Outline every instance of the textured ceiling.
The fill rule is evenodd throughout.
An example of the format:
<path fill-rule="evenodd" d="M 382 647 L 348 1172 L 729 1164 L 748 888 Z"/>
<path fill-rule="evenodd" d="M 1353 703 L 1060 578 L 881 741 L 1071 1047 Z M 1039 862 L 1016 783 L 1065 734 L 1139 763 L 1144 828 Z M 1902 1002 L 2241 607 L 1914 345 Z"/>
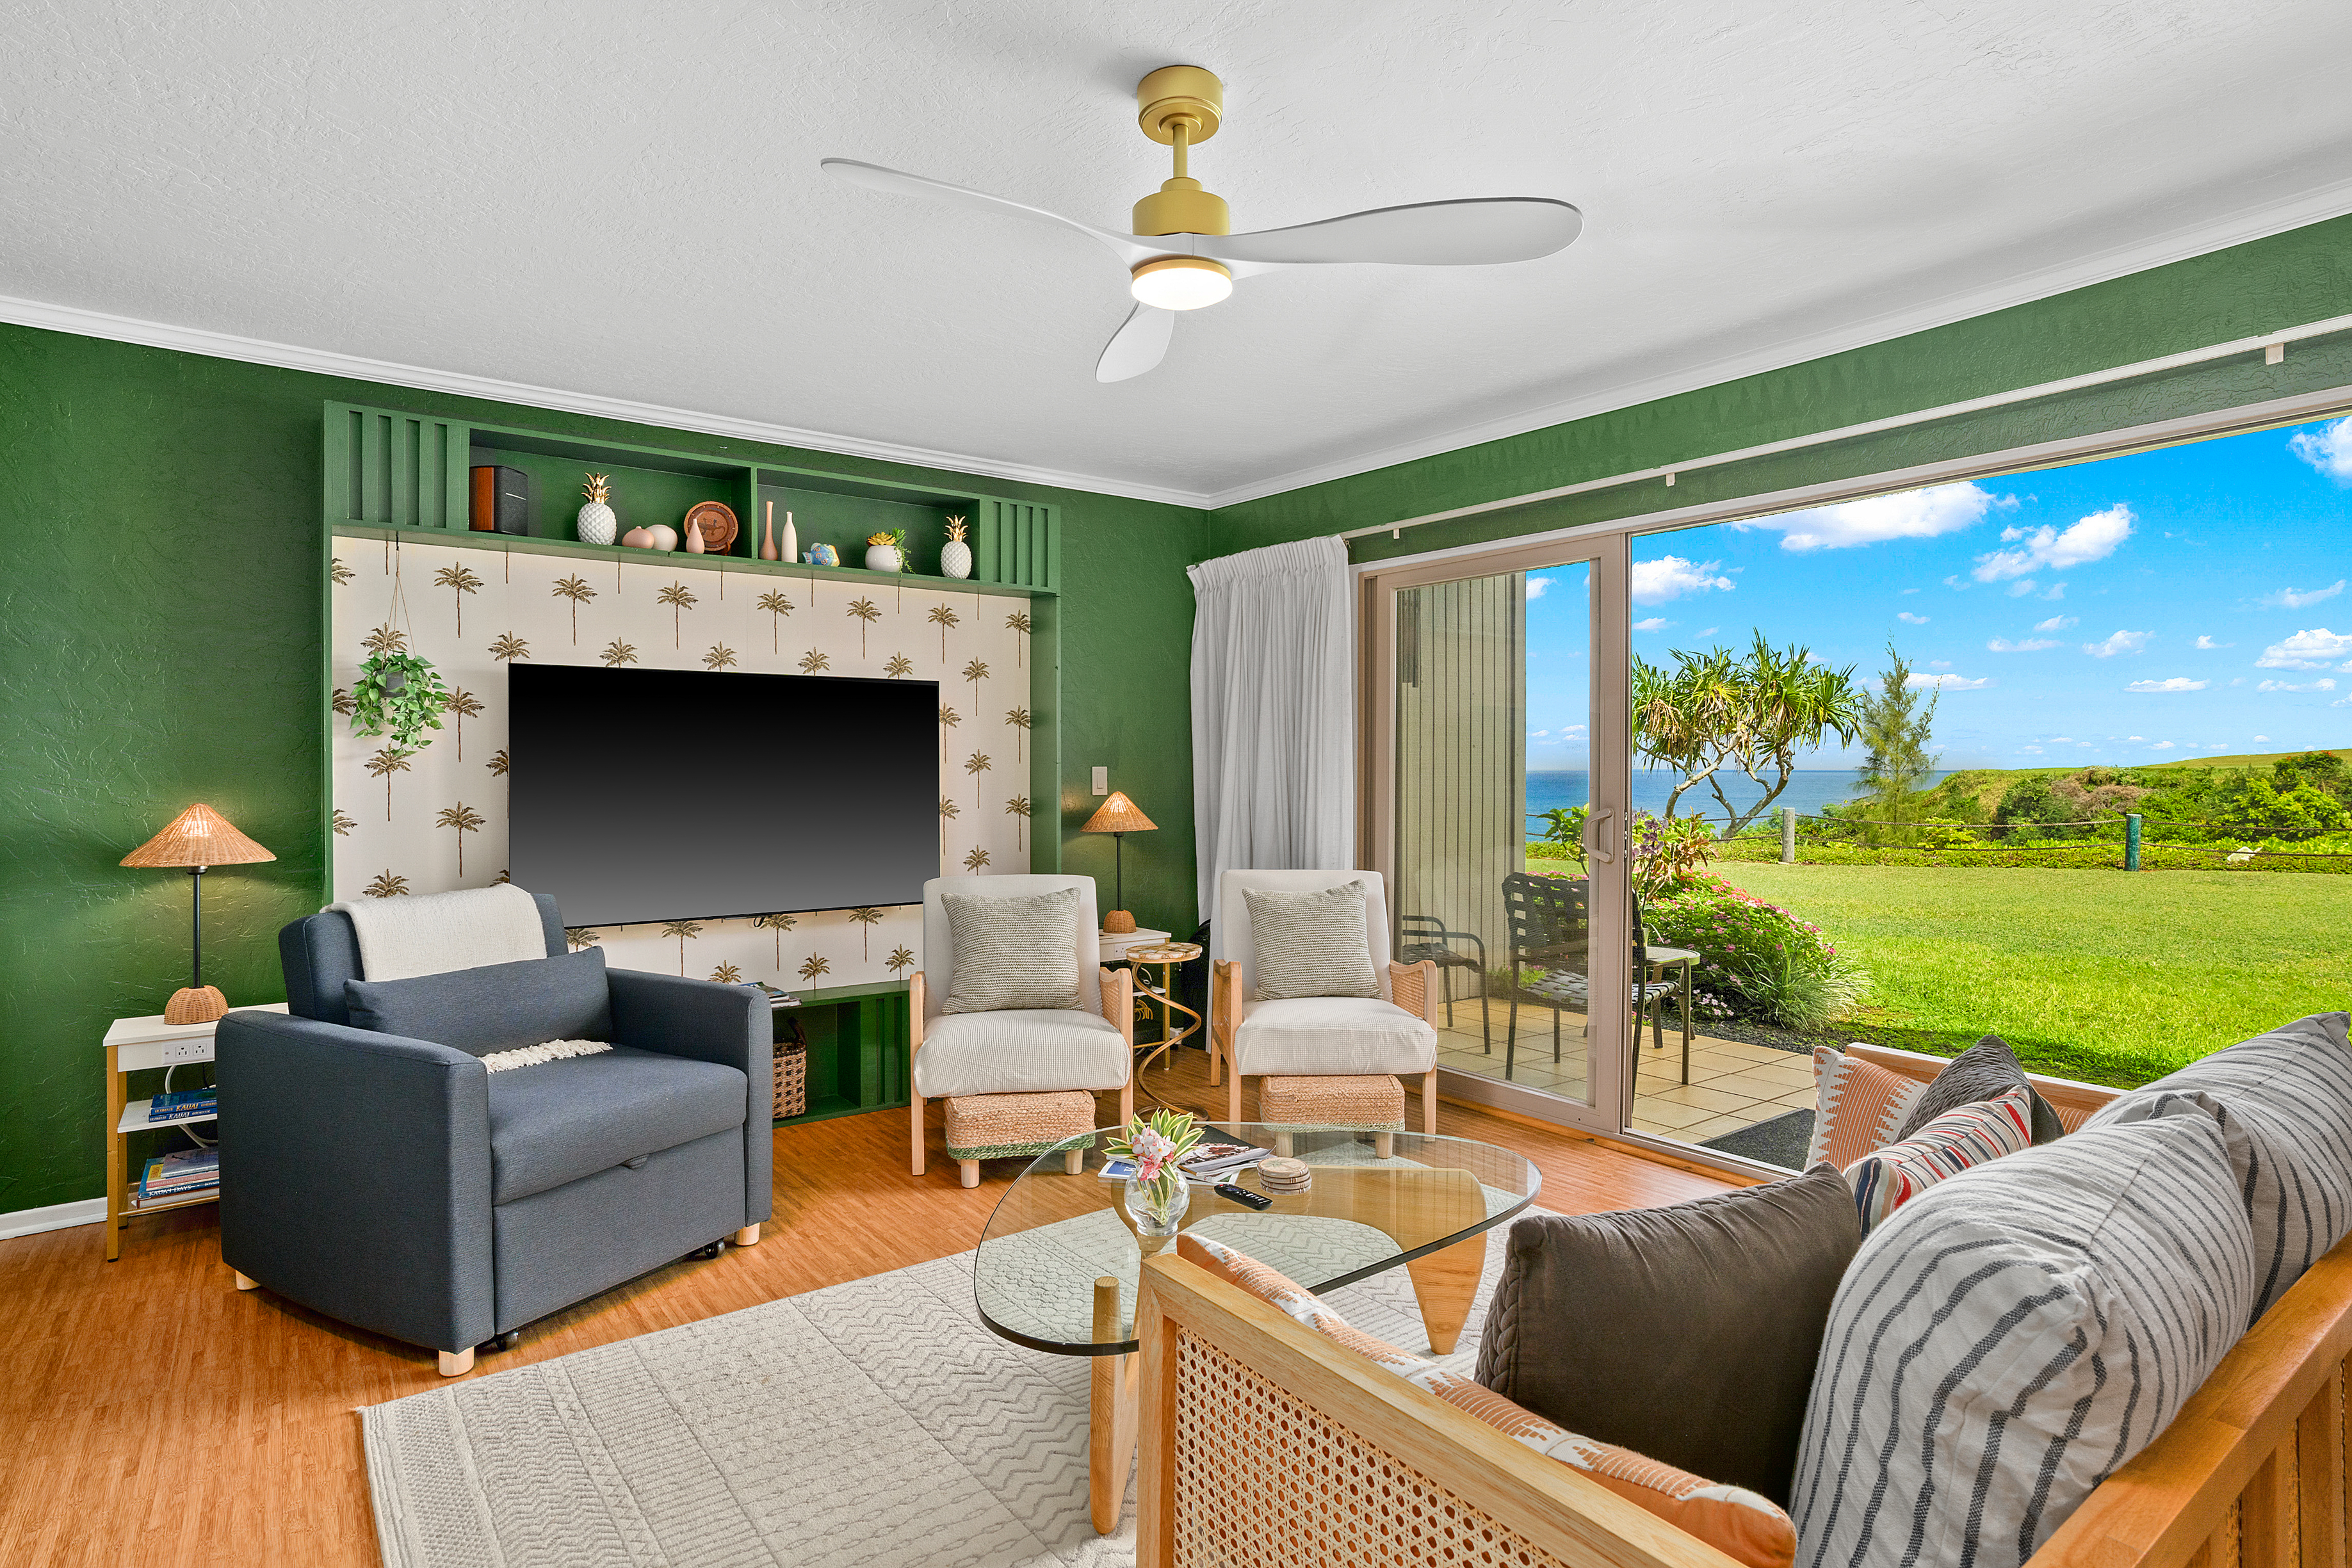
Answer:
<path fill-rule="evenodd" d="M 2352 8 L 2336 0 L 2237 6 L 2209 0 L 1617 1 L 1575 5 L 982 0 L 334 6 L 275 0 L 187 6 L 12 4 L 0 66 L 0 296 L 1058 472 L 1120 488 L 1232 498 L 1855 341 L 2352 208 Z M 1097 386 L 1092 361 L 1129 308 L 1118 264 L 1075 233 L 846 188 L 819 175 L 818 158 L 844 154 L 981 187 L 1112 228 L 1168 171 L 1134 126 L 1134 80 L 1164 62 L 1205 64 L 1227 80 L 1227 123 L 1192 166 L 1250 230 L 1392 204 L 1507 193 L 1562 196 L 1585 210 L 1585 237 L 1546 261 L 1481 269 L 1307 268 L 1245 280 L 1232 301 L 1182 319 L 1166 365 L 1137 382 Z"/>

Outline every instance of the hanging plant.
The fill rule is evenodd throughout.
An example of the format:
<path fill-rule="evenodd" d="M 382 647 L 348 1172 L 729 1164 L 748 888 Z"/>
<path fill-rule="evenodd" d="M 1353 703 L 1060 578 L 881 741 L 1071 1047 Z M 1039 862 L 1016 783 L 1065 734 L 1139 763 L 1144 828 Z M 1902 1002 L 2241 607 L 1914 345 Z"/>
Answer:
<path fill-rule="evenodd" d="M 374 653 L 363 663 L 352 690 L 353 735 L 362 737 L 390 736 L 394 746 L 406 752 L 429 743 L 423 732 L 442 728 L 441 717 L 448 695 L 432 664 L 420 656 L 394 649 Z"/>

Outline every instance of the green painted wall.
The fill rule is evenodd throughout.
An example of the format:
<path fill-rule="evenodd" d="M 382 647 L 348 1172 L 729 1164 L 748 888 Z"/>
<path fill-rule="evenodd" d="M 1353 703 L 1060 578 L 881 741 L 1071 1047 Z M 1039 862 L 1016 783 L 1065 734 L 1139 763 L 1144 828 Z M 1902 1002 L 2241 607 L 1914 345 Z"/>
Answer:
<path fill-rule="evenodd" d="M 1219 509 L 1211 515 L 1212 555 L 1448 509 L 1893 415 L 2352 313 L 2352 218 L 2342 218 L 1931 330 L 1661 400 Z M 1408 530 L 1401 541 L 1380 536 L 1351 541 L 1356 560 L 1375 559 L 1738 497 L 2352 384 L 2352 339 L 2294 347 L 2283 366 L 2264 367 L 2258 354 L 2186 371 L 1760 461 L 1685 475 L 1671 489 L 1656 482 Z"/>
<path fill-rule="evenodd" d="M 950 486 L 967 481 L 925 470 L 395 388 L 0 325 L 0 1213 L 102 1195 L 104 1076 L 99 1041 L 111 1017 L 154 1013 L 186 976 L 187 877 L 115 863 L 192 800 L 208 800 L 281 859 L 206 876 L 206 976 L 238 1003 L 283 998 L 273 934 L 320 903 L 320 423 L 326 400 L 433 411 L 489 423 Z M 1075 832 L 1091 809 L 1087 769 L 1101 764 L 1161 825 L 1128 846 L 1129 904 L 1145 922 L 1190 931 L 1194 900 L 1187 698 L 1191 596 L 1182 568 L 1205 554 L 1206 517 L 1191 509 L 990 479 L 986 490 L 1063 508 L 1064 865 L 1109 881 L 1111 843 Z"/>

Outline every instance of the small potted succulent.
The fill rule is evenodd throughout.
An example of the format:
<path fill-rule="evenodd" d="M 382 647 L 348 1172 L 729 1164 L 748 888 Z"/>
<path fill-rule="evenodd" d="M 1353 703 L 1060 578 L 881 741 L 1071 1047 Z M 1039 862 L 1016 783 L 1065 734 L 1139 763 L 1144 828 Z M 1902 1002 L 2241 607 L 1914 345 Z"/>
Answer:
<path fill-rule="evenodd" d="M 905 568 L 903 547 L 907 530 L 899 529 L 878 531 L 868 536 L 865 561 L 867 570 L 881 571 L 903 571 Z"/>
<path fill-rule="evenodd" d="M 1141 1237 L 1166 1238 L 1175 1235 L 1190 1205 L 1190 1187 L 1178 1163 L 1200 1143 L 1203 1132 L 1192 1113 L 1165 1109 L 1138 1115 L 1108 1144 L 1108 1156 L 1133 1160 L 1136 1168 L 1125 1183 L 1124 1206 Z"/>

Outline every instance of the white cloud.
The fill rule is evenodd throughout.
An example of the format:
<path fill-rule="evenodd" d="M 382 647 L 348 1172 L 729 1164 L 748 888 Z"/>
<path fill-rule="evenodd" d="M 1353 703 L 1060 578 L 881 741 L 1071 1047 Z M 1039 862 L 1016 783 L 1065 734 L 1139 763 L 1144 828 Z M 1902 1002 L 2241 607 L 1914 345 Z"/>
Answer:
<path fill-rule="evenodd" d="M 2020 548 L 1991 552 L 1979 558 L 1972 576 L 1986 582 L 2021 578 L 2040 569 L 2062 570 L 2107 558 L 2131 535 L 2135 517 L 2127 505 L 2119 503 L 2081 518 L 2062 531 L 2046 525 L 2029 533 L 2013 528 L 2003 531 L 2002 541 L 2018 543 Z"/>
<path fill-rule="evenodd" d="M 2270 741 L 2270 737 L 2261 735 L 2257 735 L 2252 737 L 2254 742 L 2263 743 L 2266 743 Z"/>
<path fill-rule="evenodd" d="M 2008 639 L 1993 638 L 1987 643 L 1988 650 L 1998 653 L 2015 652 L 2033 652 L 2046 650 L 2063 645 L 2057 641 L 2050 639 L 2032 638 L 2011 643 Z"/>
<path fill-rule="evenodd" d="M 2153 636 L 2153 632 L 2119 630 L 2100 643 L 2084 644 L 2084 651 L 2092 657 L 2105 658 L 2120 653 L 2135 653 L 2142 651 Z"/>
<path fill-rule="evenodd" d="M 1947 586 L 1957 591 L 1964 591 L 1971 585 L 1956 575 L 1948 575 L 1941 580 Z"/>
<path fill-rule="evenodd" d="M 2209 635 L 2200 633 L 2193 645 L 2197 650 L 2210 651 L 2231 647 L 2235 644 L 2216 642 Z"/>
<path fill-rule="evenodd" d="M 2133 742 L 2141 742 L 2145 737 L 2135 735 L 2124 737 L 2126 741 Z"/>
<path fill-rule="evenodd" d="M 2051 738 L 2050 744 L 2057 745 L 2069 744 L 2073 743 L 2073 737 L 2055 737 Z"/>
<path fill-rule="evenodd" d="M 2204 690 L 2210 682 L 2194 680 L 2184 677 L 2173 677 L 2162 680 L 2142 680 L 2128 684 L 2125 690 L 2135 693 L 2179 693 Z"/>
<path fill-rule="evenodd" d="M 2011 584 L 2007 591 L 2009 596 L 2014 598 L 2025 597 L 2034 591 L 2038 585 L 2035 580 L 2029 578 Z"/>
<path fill-rule="evenodd" d="M 2053 585 L 2042 596 L 2046 601 L 2058 601 L 2063 599 L 2067 586 L 2065 582 L 2062 581 Z"/>
<path fill-rule="evenodd" d="M 1564 727 L 1559 733 L 1562 737 L 1570 737 L 1582 736 L 1587 733 L 1587 726 L 1580 724 Z"/>
<path fill-rule="evenodd" d="M 1897 612 L 1897 619 L 1905 623 L 1916 625 L 1923 625 L 1929 622 L 1930 618 L 1910 612 L 1906 611 Z"/>
<path fill-rule="evenodd" d="M 1923 591 L 1916 587 L 1909 587 L 1900 591 L 1901 595 L 1907 595 L 1916 594 Z"/>
<path fill-rule="evenodd" d="M 2255 663 L 2259 668 L 2313 670 L 2325 668 L 2331 662 L 2352 654 L 2352 634 L 2338 634 L 2324 628 L 2298 631 L 2282 642 L 2269 646 Z"/>
<path fill-rule="evenodd" d="M 1529 576 L 1525 580 L 1525 598 L 1531 601 L 1541 598 L 1551 585 L 1553 579 L 1537 576 Z"/>
<path fill-rule="evenodd" d="M 2260 602 L 2268 607 L 2299 610 L 2342 594 L 2347 586 L 2347 580 L 2340 579 L 2329 587 L 2305 591 L 2287 588 L 2264 597 Z"/>
<path fill-rule="evenodd" d="M 1634 603 L 1652 604 L 1668 601 L 1682 595 L 1713 590 L 1730 591 L 1735 585 L 1730 578 L 1718 574 L 1718 561 L 1697 563 L 1672 555 L 1655 559 L 1632 562 L 1628 595 Z"/>
<path fill-rule="evenodd" d="M 1910 687 L 1929 688 L 1945 691 L 1982 689 L 1994 684 L 1990 678 L 1970 678 L 1950 674 L 1927 674 L 1914 673 L 1908 676 L 1906 685 Z"/>
<path fill-rule="evenodd" d="M 1716 634 L 1719 628 L 1715 626 L 1710 626 L 1698 632 L 1696 635 L 1700 637 L 1708 637 Z"/>
<path fill-rule="evenodd" d="M 1997 497 L 1972 482 L 1940 486 L 1734 523 L 1738 529 L 1772 529 L 1782 533 L 1781 548 L 1794 552 L 1856 547 L 1889 539 L 1935 538 L 1973 526 L 1991 509 L 2015 506 L 2013 498 Z"/>
<path fill-rule="evenodd" d="M 1669 620 L 1653 617 L 1632 624 L 1631 630 L 1634 632 L 1654 632 L 1661 631 L 1672 624 Z"/>
<path fill-rule="evenodd" d="M 2161 741 L 2153 744 L 2149 748 L 2153 750 L 2166 750 L 2174 748 L 2175 743 L 2168 741 Z"/>
<path fill-rule="evenodd" d="M 2320 472 L 2341 482 L 2352 483 L 2352 416 L 2338 420 L 2315 432 L 2297 432 L 2288 442 L 2289 450 Z"/>
<path fill-rule="evenodd" d="M 2309 683 L 2296 684 L 2275 680 L 2263 680 L 2257 685 L 2256 690 L 2264 693 L 2284 692 L 2290 693 L 2334 691 L 2336 684 L 2334 679 L 2324 677 Z"/>
<path fill-rule="evenodd" d="M 2043 748 L 2038 746 L 2027 746 L 2019 748 L 2020 753 L 2027 755 L 2042 755 Z"/>
<path fill-rule="evenodd" d="M 2033 629 L 2037 632 L 2057 632 L 2068 630 L 2079 623 L 2078 618 L 2061 614 L 2037 623 Z"/>
<path fill-rule="evenodd" d="M 1948 660 L 1934 660 L 1928 662 L 1928 668 L 1935 670 L 1948 670 L 1952 668 L 1952 662 Z"/>

